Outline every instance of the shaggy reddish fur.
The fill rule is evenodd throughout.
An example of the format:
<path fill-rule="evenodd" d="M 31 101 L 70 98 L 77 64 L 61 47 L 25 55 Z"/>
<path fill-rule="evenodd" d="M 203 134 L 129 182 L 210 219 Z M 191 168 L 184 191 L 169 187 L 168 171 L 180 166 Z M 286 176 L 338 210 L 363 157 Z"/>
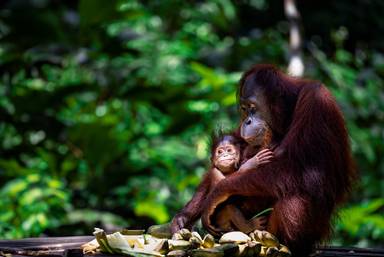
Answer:
<path fill-rule="evenodd" d="M 351 155 L 347 131 L 343 117 L 334 99 L 325 86 L 318 82 L 293 78 L 287 76 L 272 66 L 268 65 L 256 65 L 244 74 L 240 82 L 239 91 L 240 98 L 245 80 L 252 80 L 254 88 L 262 89 L 266 97 L 273 119 L 272 123 L 273 139 L 278 146 L 275 150 L 275 157 L 273 161 L 254 170 L 233 173 L 213 187 L 209 188 L 207 176 L 203 180 L 194 197 L 178 215 L 185 215 L 189 227 L 201 215 L 203 224 L 207 228 L 211 228 L 210 219 L 218 205 L 226 201 L 232 196 L 243 196 L 251 199 L 255 206 L 263 206 L 267 203 L 274 208 L 268 223 L 268 230 L 279 238 L 281 242 L 289 247 L 292 251 L 294 256 L 305 256 L 311 251 L 314 244 L 327 237 L 331 229 L 331 219 L 336 207 L 345 200 L 356 176 Z"/>

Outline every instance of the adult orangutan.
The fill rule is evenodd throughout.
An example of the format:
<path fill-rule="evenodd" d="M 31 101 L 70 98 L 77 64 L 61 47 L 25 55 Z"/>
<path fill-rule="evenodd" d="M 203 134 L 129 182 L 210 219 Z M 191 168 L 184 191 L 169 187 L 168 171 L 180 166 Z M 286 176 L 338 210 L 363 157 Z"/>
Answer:
<path fill-rule="evenodd" d="M 347 131 L 341 112 L 330 92 L 319 82 L 289 77 L 270 65 L 256 65 L 244 74 L 240 82 L 238 93 L 242 116 L 238 133 L 250 144 L 256 144 L 268 126 L 273 130 L 272 140 L 276 147 L 273 161 L 260 167 L 255 171 L 252 167 L 253 158 L 249 159 L 239 170 L 219 182 L 207 195 L 206 186 L 203 181 L 192 199 L 172 221 L 172 230 L 190 226 L 201 216 L 204 227 L 215 234 L 211 222 L 211 218 L 218 206 L 234 196 L 247 199 L 248 204 L 253 206 L 268 205 L 274 208 L 268 222 L 268 231 L 274 234 L 292 250 L 294 256 L 306 256 L 311 250 L 314 244 L 328 237 L 331 227 L 331 219 L 336 207 L 344 201 L 356 176 L 352 161 Z"/>

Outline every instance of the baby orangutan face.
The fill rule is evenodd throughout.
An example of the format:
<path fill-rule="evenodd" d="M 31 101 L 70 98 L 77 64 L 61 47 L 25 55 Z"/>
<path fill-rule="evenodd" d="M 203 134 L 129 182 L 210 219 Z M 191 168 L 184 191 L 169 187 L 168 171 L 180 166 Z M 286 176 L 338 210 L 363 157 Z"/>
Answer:
<path fill-rule="evenodd" d="M 220 143 L 217 147 L 215 151 L 214 158 L 214 163 L 215 167 L 225 174 L 231 173 L 237 170 L 240 160 L 240 146 L 233 143 L 229 141 L 225 140 Z"/>

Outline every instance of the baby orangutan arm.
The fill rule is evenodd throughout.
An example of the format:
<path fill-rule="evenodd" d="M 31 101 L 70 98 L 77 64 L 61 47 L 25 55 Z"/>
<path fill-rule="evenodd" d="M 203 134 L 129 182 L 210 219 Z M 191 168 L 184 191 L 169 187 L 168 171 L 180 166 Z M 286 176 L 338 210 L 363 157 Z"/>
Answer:
<path fill-rule="evenodd" d="M 207 195 L 214 186 L 220 181 L 225 178 L 225 177 L 221 171 L 214 167 L 204 176 L 203 180 L 196 191 L 195 195 L 193 197 L 186 205 L 173 219 L 171 223 L 171 228 L 172 234 L 183 228 L 191 229 L 195 221 L 200 218 L 201 214 L 202 208 L 200 208 L 200 203 L 202 203 Z"/>
<path fill-rule="evenodd" d="M 221 171 L 214 167 L 213 167 L 210 173 L 211 175 L 211 188 L 212 188 L 220 181 L 225 178 L 225 177 Z"/>

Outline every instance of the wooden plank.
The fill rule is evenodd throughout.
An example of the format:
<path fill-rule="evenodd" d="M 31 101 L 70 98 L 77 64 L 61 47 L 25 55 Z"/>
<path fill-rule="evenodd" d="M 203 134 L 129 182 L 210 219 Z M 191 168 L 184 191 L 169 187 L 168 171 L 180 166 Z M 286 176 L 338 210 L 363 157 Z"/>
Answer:
<path fill-rule="evenodd" d="M 62 248 L 71 248 L 79 246 L 94 239 L 94 236 L 73 236 L 71 237 L 49 237 L 29 238 L 14 240 L 0 240 L 0 249 L 4 247 L 11 248 L 16 247 L 14 248 L 31 249 L 35 249 L 39 248 L 39 249 Z"/>
<path fill-rule="evenodd" d="M 384 253 L 384 249 L 380 248 L 366 248 L 348 247 L 330 246 L 326 247 L 318 247 L 318 250 L 327 251 L 351 251 L 358 252 L 375 253 Z"/>
<path fill-rule="evenodd" d="M 341 257 L 339 256 L 348 257 L 383 257 L 383 254 L 378 254 L 362 253 L 358 253 L 340 252 L 331 252 L 315 251 L 315 252 L 311 254 L 311 256 L 316 257 Z"/>
<path fill-rule="evenodd" d="M 16 240 L 0 240 L 0 252 L 13 254 L 11 256 L 49 256 L 58 257 L 67 256 L 67 249 L 79 249 L 81 245 L 94 239 L 94 236 L 75 236 L 73 237 L 51 237 L 29 238 L 22 239 Z M 76 256 L 83 256 L 80 250 L 81 255 L 77 254 Z"/>
<path fill-rule="evenodd" d="M 319 248 L 314 252 L 312 256 L 317 257 L 384 257 L 384 249 L 363 248 L 349 247 L 326 247 L 324 248 Z"/>
<path fill-rule="evenodd" d="M 81 245 L 94 239 L 94 236 L 75 236 L 71 237 L 51 237 L 29 238 L 17 240 L 0 240 L 0 256 L 6 253 L 10 253 L 14 256 L 26 257 L 31 256 L 42 256 L 65 257 L 80 257 L 84 256 L 88 257 L 114 257 L 125 256 L 123 255 L 111 255 L 107 254 L 87 255 L 83 255 L 83 254 L 80 248 Z M 310 257 L 384 257 L 384 249 L 361 248 L 349 247 L 318 247 Z"/>
<path fill-rule="evenodd" d="M 2 248 L 0 252 L 4 254 L 12 254 L 12 256 L 18 255 L 23 256 L 48 256 L 59 257 L 66 256 L 66 251 L 65 249 L 51 250 L 27 250 L 11 248 Z"/>

